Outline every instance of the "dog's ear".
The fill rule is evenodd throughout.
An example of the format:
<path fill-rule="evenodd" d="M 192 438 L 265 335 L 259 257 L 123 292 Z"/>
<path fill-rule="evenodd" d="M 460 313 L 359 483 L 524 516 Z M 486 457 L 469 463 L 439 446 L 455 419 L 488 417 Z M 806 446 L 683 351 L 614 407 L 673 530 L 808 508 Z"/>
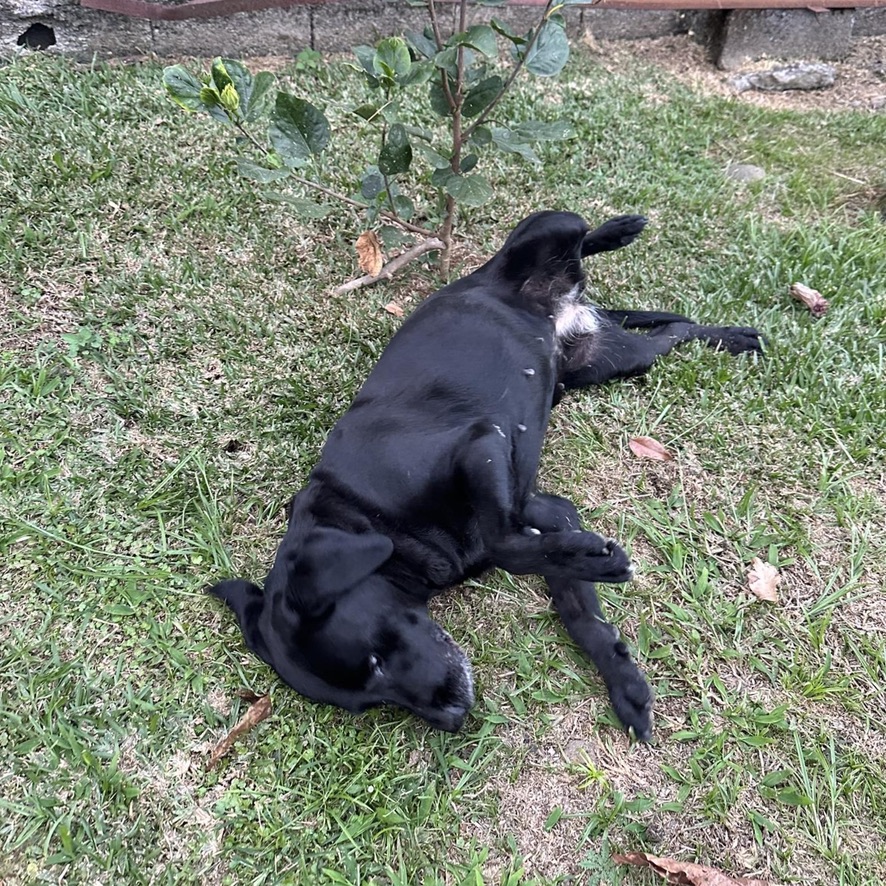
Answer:
<path fill-rule="evenodd" d="M 293 564 L 290 587 L 294 587 L 298 601 L 312 603 L 308 608 L 315 608 L 316 604 L 323 606 L 334 602 L 335 598 L 368 576 L 389 559 L 393 551 L 393 543 L 390 538 L 376 533 L 354 534 L 327 527 L 319 527 L 311 530 L 304 539 Z"/>

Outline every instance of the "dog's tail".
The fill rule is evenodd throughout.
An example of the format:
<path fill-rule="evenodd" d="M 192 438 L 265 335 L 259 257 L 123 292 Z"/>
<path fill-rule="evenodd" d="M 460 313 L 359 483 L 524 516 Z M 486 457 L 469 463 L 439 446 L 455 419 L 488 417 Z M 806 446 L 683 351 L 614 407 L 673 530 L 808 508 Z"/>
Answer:
<path fill-rule="evenodd" d="M 253 652 L 270 664 L 270 655 L 260 630 L 260 617 L 265 603 L 263 590 L 257 585 L 241 579 L 231 579 L 222 581 L 208 588 L 207 592 L 223 601 L 235 614 L 247 645 Z"/>

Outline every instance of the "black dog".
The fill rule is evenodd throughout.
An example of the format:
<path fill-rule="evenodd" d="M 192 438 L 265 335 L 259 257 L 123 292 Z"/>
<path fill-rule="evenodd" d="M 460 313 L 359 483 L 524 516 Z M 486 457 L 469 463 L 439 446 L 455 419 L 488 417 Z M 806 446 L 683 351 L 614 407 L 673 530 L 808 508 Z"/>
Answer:
<path fill-rule="evenodd" d="M 642 740 L 650 738 L 652 693 L 615 628 L 604 620 L 592 582 L 627 582 L 633 573 L 627 556 L 614 542 L 582 529 L 577 511 L 570 501 L 536 491 L 536 474 L 550 410 L 564 390 L 640 374 L 676 345 L 696 338 L 734 354 L 761 350 L 761 337 L 754 329 L 702 326 L 674 313 L 603 311 L 583 301 L 582 257 L 625 246 L 639 235 L 647 220 L 636 215 L 614 218 L 592 232 L 578 214 L 540 211 L 521 222 L 490 262 L 428 298 L 396 333 L 350 408 L 333 429 L 305 488 L 292 499 L 288 528 L 263 589 L 243 580 L 222 581 L 210 590 L 235 612 L 248 646 L 302 695 L 356 712 L 387 702 L 406 708 L 447 732 L 459 729 L 474 701 L 470 663 L 455 642 L 428 616 L 428 599 L 494 566 L 516 574 L 542 574 L 568 632 L 601 671 L 618 718 Z"/>

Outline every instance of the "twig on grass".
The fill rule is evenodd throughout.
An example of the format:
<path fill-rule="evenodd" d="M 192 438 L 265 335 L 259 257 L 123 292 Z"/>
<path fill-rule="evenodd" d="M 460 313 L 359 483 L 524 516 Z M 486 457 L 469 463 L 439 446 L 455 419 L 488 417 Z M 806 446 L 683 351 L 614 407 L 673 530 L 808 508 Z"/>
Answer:
<path fill-rule="evenodd" d="M 390 279 L 395 273 L 420 256 L 430 251 L 444 249 L 444 243 L 436 237 L 429 237 L 402 253 L 383 266 L 378 275 L 365 275 L 350 281 L 335 288 L 332 293 L 337 296 L 346 294 L 364 286 L 369 286 L 386 279 Z"/>

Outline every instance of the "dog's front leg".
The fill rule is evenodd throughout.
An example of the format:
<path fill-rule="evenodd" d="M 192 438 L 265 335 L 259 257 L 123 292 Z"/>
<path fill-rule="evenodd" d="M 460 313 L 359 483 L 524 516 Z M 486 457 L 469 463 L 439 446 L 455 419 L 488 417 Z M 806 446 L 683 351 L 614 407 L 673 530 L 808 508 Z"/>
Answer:
<path fill-rule="evenodd" d="M 612 706 L 621 723 L 627 728 L 633 728 L 638 740 L 649 741 L 652 733 L 652 712 L 653 694 L 642 672 L 631 657 L 628 647 L 621 639 L 617 628 L 605 621 L 594 586 L 589 582 L 567 580 L 545 576 L 555 607 L 573 641 L 587 654 L 599 671 L 606 685 Z"/>
<path fill-rule="evenodd" d="M 652 723 L 651 714 L 653 694 L 642 672 L 632 659 L 625 643 L 620 640 L 619 630 L 605 620 L 594 585 L 589 582 L 564 579 L 545 575 L 555 607 L 572 639 L 594 663 L 604 680 L 615 712 L 626 728 L 633 728 L 638 739 L 646 741 L 651 737 Z M 527 502 L 522 518 L 526 527 L 554 533 L 581 528 L 581 519 L 573 503 L 565 498 L 536 492 Z"/>
<path fill-rule="evenodd" d="M 493 432 L 474 438 L 458 460 L 465 489 L 470 491 L 472 508 L 489 563 L 514 574 L 540 574 L 569 579 L 618 583 L 631 580 L 632 570 L 628 556 L 615 542 L 590 532 L 577 530 L 547 532 L 527 530 L 520 513 L 515 511 L 516 492 L 510 440 L 502 429 L 493 425 Z"/>

